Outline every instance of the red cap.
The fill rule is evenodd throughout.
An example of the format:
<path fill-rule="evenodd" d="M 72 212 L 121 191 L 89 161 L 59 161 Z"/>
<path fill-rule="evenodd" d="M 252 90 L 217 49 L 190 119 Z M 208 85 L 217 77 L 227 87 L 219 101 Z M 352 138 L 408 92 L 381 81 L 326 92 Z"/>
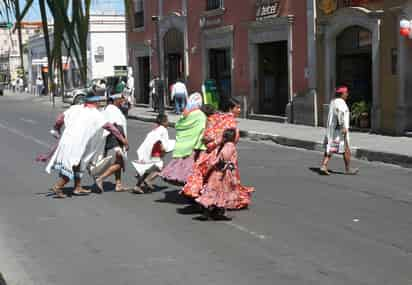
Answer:
<path fill-rule="evenodd" d="M 336 93 L 339 94 L 343 94 L 348 92 L 348 87 L 344 86 L 339 86 L 341 87 L 337 87 L 335 90 Z"/>

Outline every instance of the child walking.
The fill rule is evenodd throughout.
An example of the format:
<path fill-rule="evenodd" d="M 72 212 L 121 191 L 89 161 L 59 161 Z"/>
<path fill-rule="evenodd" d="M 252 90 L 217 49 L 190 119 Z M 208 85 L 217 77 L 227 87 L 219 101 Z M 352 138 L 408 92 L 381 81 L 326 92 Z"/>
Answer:
<path fill-rule="evenodd" d="M 143 142 L 137 150 L 138 160 L 132 162 L 133 165 L 137 172 L 136 179 L 137 177 L 137 182 L 132 192 L 137 194 L 141 194 L 145 193 L 143 189 L 144 188 L 150 191 L 154 190 L 152 182 L 160 173 L 163 168 L 164 163 L 163 160 L 165 153 L 172 151 L 174 148 L 175 140 L 170 140 L 167 129 L 168 123 L 168 117 L 164 114 L 159 114 L 156 119 L 157 124 L 156 128 L 149 132 Z"/>
<path fill-rule="evenodd" d="M 217 220 L 231 220 L 225 214 L 226 209 L 233 209 L 240 199 L 239 194 L 238 187 L 240 184 L 236 174 L 235 173 L 238 163 L 236 144 L 236 129 L 226 129 L 223 134 L 223 139 L 220 147 L 216 149 L 214 154 L 209 159 L 209 168 L 205 178 L 205 184 L 201 192 L 201 196 L 195 200 L 204 208 L 204 212 L 202 219 L 208 220 L 210 218 Z"/>

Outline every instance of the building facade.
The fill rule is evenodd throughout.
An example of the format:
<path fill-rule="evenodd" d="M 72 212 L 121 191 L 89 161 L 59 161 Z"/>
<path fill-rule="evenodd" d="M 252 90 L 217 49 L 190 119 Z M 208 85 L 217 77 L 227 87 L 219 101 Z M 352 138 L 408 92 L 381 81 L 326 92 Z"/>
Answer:
<path fill-rule="evenodd" d="M 237 0 L 211 0 L 191 1 L 185 0 L 157 1 L 134 0 L 129 15 L 129 31 L 128 35 L 129 65 L 133 66 L 135 75 L 135 94 L 137 102 L 149 104 L 148 85 L 151 76 L 160 75 L 167 87 L 179 79 L 185 79 L 190 92 L 200 91 L 203 81 L 210 79 L 214 80 L 222 100 L 236 96 L 242 103 L 244 116 L 264 116 L 283 119 L 287 118 L 289 104 L 296 94 L 308 88 L 310 73 L 308 69 L 308 44 L 307 35 L 308 27 L 306 2 L 287 0 L 252 0 L 242 1 L 241 6 Z M 161 39 L 157 42 L 157 28 Z M 160 49 L 160 56 L 156 53 Z"/>
<path fill-rule="evenodd" d="M 114 75 L 116 66 L 120 66 L 126 68 L 127 64 L 126 33 L 126 19 L 124 15 L 108 14 L 94 14 L 90 16 L 87 53 L 88 55 L 88 80 L 99 79 Z M 37 77 L 41 77 L 47 85 L 47 79 L 48 67 L 47 54 L 43 35 L 39 35 L 31 38 L 28 45 L 29 53 L 29 83 L 33 89 Z M 62 57 L 65 83 L 65 87 L 69 89 L 80 86 L 80 74 L 75 59 L 69 56 L 67 51 L 63 46 Z M 53 45 L 53 31 L 50 29 L 50 44 Z"/>
<path fill-rule="evenodd" d="M 328 103 L 334 96 L 333 92 L 335 85 L 347 85 L 350 89 L 351 95 L 350 104 L 353 109 L 356 103 L 363 102 L 368 106 L 369 122 L 362 127 L 378 132 L 402 135 L 406 132 L 412 130 L 412 87 L 411 83 L 412 75 L 409 66 L 412 62 L 412 40 L 406 37 L 402 37 L 399 32 L 401 19 L 412 20 L 412 1 L 390 0 L 320 0 L 316 3 L 316 29 L 308 36 L 316 39 L 317 54 L 312 54 L 312 58 L 316 57 L 317 67 L 317 87 L 319 99 L 319 115 L 325 118 L 327 115 Z M 354 121 L 355 126 L 359 123 Z"/>
<path fill-rule="evenodd" d="M 0 28 L 0 47 L 1 69 L 1 73 L 8 73 L 7 76 L 12 81 L 22 76 L 21 71 L 21 62 L 19 45 L 18 38 L 18 31 L 13 29 Z M 41 23 L 37 22 L 21 22 L 22 28 L 22 43 L 24 47 L 28 42 L 30 37 L 34 35 L 42 33 L 42 27 Z M 24 66 L 26 73 L 27 71 L 27 66 Z"/>

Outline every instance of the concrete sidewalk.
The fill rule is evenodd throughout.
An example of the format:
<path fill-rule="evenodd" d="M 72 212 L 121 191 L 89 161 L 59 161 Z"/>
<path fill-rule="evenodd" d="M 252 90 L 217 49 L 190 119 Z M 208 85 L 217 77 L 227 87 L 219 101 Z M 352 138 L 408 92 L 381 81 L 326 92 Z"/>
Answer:
<path fill-rule="evenodd" d="M 326 129 L 306 126 L 280 123 L 245 119 L 238 119 L 241 137 L 259 141 L 270 141 L 282 145 L 318 151 L 323 151 L 323 140 Z M 393 137 L 366 133 L 352 132 L 351 137 L 352 150 L 353 156 L 359 159 L 389 163 L 409 168 L 412 168 L 412 138 L 404 137 Z M 150 108 L 140 107 L 135 107 L 129 111 L 129 118 L 153 123 L 157 114 Z M 172 128 L 179 117 L 171 112 L 167 112 L 169 117 L 170 124 Z"/>

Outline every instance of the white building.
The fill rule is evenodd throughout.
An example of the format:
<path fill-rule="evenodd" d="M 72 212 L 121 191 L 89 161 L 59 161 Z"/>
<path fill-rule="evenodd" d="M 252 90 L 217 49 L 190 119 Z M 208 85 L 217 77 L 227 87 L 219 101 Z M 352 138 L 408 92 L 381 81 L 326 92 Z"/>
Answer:
<path fill-rule="evenodd" d="M 124 15 L 108 15 L 102 14 L 100 15 L 91 15 L 90 20 L 89 45 L 89 73 L 88 75 L 89 79 L 102 78 L 102 77 L 114 75 L 114 66 L 127 66 L 126 31 L 126 19 Z"/>
<path fill-rule="evenodd" d="M 126 33 L 126 19 L 124 15 L 95 14 L 90 16 L 90 21 L 87 52 L 88 58 L 88 80 L 96 79 L 114 75 L 115 66 L 127 66 Z M 29 77 L 29 82 L 33 84 L 38 76 L 41 76 L 47 81 L 46 73 L 48 70 L 47 56 L 44 41 L 44 36 L 40 35 L 31 38 L 29 44 L 29 60 L 31 67 Z M 65 66 L 65 85 L 69 88 L 78 86 L 79 82 L 79 75 L 74 58 L 67 58 L 67 51 L 63 50 L 63 63 L 67 63 Z M 53 31 L 50 34 L 50 42 L 53 46 Z"/>

